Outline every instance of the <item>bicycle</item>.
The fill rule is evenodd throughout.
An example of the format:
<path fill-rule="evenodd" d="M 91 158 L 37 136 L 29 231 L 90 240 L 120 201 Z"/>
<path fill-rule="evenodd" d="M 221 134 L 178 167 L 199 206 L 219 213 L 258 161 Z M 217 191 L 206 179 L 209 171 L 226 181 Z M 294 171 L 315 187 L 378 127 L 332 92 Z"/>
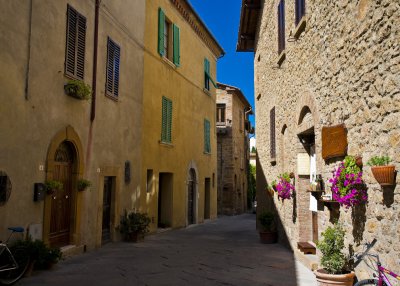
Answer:
<path fill-rule="evenodd" d="M 10 285 L 16 282 L 23 276 L 27 269 L 30 263 L 30 256 L 26 245 L 23 244 L 23 242 L 19 244 L 18 243 L 13 246 L 8 247 L 8 243 L 10 239 L 14 233 L 23 233 L 25 228 L 19 227 L 10 227 L 7 229 L 11 231 L 10 235 L 4 243 L 0 241 L 0 285 Z"/>
<path fill-rule="evenodd" d="M 358 263 L 365 257 L 363 256 L 368 256 L 372 257 L 376 259 L 376 269 L 372 268 L 379 273 L 377 278 L 375 273 L 373 274 L 374 278 L 364 279 L 357 282 L 354 286 L 372 285 L 383 286 L 393 286 L 388 279 L 388 278 L 385 274 L 391 275 L 393 277 L 399 280 L 400 282 L 400 275 L 398 275 L 391 271 L 383 267 L 382 266 L 378 254 L 373 254 L 367 253 L 376 241 L 376 239 L 375 239 L 370 243 L 366 243 L 367 249 L 363 252 L 365 253 L 359 255 L 355 255 L 355 257 L 359 261 L 354 265 L 358 265 Z"/>

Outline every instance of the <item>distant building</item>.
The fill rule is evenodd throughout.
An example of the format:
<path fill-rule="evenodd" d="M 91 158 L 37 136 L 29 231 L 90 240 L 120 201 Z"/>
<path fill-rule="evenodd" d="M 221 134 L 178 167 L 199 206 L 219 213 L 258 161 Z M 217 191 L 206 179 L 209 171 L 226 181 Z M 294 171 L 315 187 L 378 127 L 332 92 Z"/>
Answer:
<path fill-rule="evenodd" d="M 298 248 L 306 253 L 315 251 L 315 241 L 322 238 L 321 233 L 336 220 L 342 223 L 346 232 L 345 242 L 346 254 L 362 251 L 365 243 L 377 238 L 377 244 L 369 251 L 380 254 L 381 263 L 399 274 L 400 247 L 395 247 L 399 240 L 400 230 L 400 175 L 391 186 L 381 186 L 373 176 L 367 162 L 374 155 L 389 155 L 396 170 L 400 171 L 400 52 L 400 15 L 399 2 L 390 0 L 374 1 L 319 1 L 299 0 L 293 1 L 275 0 L 271 1 L 243 0 L 237 50 L 254 52 L 255 101 L 257 136 L 257 213 L 267 209 L 276 212 L 280 227 L 280 241 L 288 243 L 297 255 L 311 261 L 313 257 L 299 253 Z M 329 179 L 333 177 L 332 173 L 346 155 L 361 156 L 364 162 L 362 176 L 367 188 L 368 202 L 347 209 L 331 199 L 332 191 Z M 283 172 L 294 173 L 292 181 L 296 189 L 294 197 L 286 200 L 278 199 L 276 192 L 265 192 L 266 188 Z M 365 263 L 360 263 L 355 270 L 359 279 L 372 275 Z M 312 188 L 314 182 L 318 183 L 325 195 Z"/>
<path fill-rule="evenodd" d="M 217 151 L 215 125 L 216 90 L 215 86 L 217 59 L 225 53 L 187 0 L 152 0 L 146 1 L 146 22 L 144 66 L 143 127 L 142 132 L 143 150 L 139 209 L 148 213 L 151 218 L 150 230 L 154 231 L 159 227 L 170 227 L 177 228 L 202 222 L 206 219 L 217 218 Z"/>
<path fill-rule="evenodd" d="M 216 115 L 217 137 L 218 169 L 218 213 L 230 215 L 244 213 L 247 209 L 248 170 L 249 158 L 249 133 L 251 130 L 250 122 L 247 117 L 252 113 L 251 106 L 239 88 L 218 82 L 217 97 L 217 111 Z"/>
<path fill-rule="evenodd" d="M 250 137 L 250 161 L 249 163 L 254 166 L 256 166 L 256 155 L 257 157 L 256 150 L 256 140 L 253 136 L 251 139 Z"/>

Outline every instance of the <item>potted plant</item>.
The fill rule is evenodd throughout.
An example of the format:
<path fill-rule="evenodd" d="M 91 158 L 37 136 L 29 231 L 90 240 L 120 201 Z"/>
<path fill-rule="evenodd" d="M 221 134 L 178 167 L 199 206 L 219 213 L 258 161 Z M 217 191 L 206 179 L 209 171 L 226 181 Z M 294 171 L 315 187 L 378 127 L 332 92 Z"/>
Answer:
<path fill-rule="evenodd" d="M 359 166 L 357 166 L 355 158 L 352 156 L 346 156 L 344 161 L 340 162 L 338 168 L 333 170 L 333 177 L 329 181 L 332 185 L 331 184 L 332 196 L 333 200 L 337 201 L 341 205 L 347 208 L 352 207 L 368 200 L 367 190 L 365 185 L 362 179 L 362 172 Z"/>
<path fill-rule="evenodd" d="M 277 194 L 278 192 L 278 197 L 282 199 L 282 200 L 289 199 L 294 195 L 295 189 L 294 185 L 291 182 L 290 174 L 288 173 L 284 173 L 279 175 L 278 183 L 276 184 Z"/>
<path fill-rule="evenodd" d="M 123 215 L 121 217 L 119 228 L 120 233 L 123 234 L 125 241 L 136 242 L 144 239 L 144 234 L 148 232 L 148 228 L 150 223 L 150 219 L 146 213 L 142 213 L 134 212 L 129 213 L 125 210 Z"/>
<path fill-rule="evenodd" d="M 58 190 L 62 190 L 63 186 L 63 185 L 60 181 L 54 180 L 47 180 L 45 183 L 47 194 L 53 194 Z"/>
<path fill-rule="evenodd" d="M 61 259 L 62 255 L 60 248 L 53 248 L 49 247 L 41 240 L 36 240 L 32 242 L 31 251 L 31 257 L 35 262 L 35 269 L 49 269 L 51 268 Z"/>
<path fill-rule="evenodd" d="M 384 186 L 388 186 L 396 184 L 395 183 L 395 166 L 393 165 L 388 165 L 391 160 L 388 156 L 374 156 L 367 161 L 367 165 L 371 166 L 371 170 L 373 174 L 373 175 L 380 185 Z"/>
<path fill-rule="evenodd" d="M 323 239 L 317 242 L 317 248 L 321 251 L 322 257 L 321 255 L 320 263 L 323 268 L 314 271 L 318 282 L 320 286 L 340 285 L 349 286 L 353 285 L 355 273 L 345 268 L 348 266 L 348 258 L 341 252 L 344 248 L 344 241 L 345 231 L 340 224 L 336 223 L 332 226 L 330 226 L 321 234 Z"/>
<path fill-rule="evenodd" d="M 84 179 L 79 179 L 77 183 L 77 187 L 78 191 L 84 191 L 84 190 L 92 185 L 91 181 Z"/>
<path fill-rule="evenodd" d="M 74 97 L 78 99 L 87 100 L 91 98 L 92 91 L 90 86 L 81 80 L 78 80 L 74 79 L 68 81 L 66 85 L 65 83 L 64 89 L 67 95 Z"/>
<path fill-rule="evenodd" d="M 260 239 L 261 242 L 267 244 L 276 243 L 277 241 L 277 232 L 275 227 L 274 218 L 274 214 L 269 211 L 265 211 L 259 215 L 258 219 L 263 229 L 259 231 Z"/>

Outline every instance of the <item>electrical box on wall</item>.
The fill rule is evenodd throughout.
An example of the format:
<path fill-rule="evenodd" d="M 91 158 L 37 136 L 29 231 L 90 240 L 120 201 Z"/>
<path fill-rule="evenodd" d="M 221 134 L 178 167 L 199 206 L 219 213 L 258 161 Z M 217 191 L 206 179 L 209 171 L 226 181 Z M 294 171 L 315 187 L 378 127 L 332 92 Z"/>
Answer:
<path fill-rule="evenodd" d="M 297 171 L 298 175 L 310 175 L 310 157 L 308 153 L 300 153 L 298 154 L 297 155 Z"/>
<path fill-rule="evenodd" d="M 46 189 L 45 184 L 41 183 L 35 183 L 34 186 L 34 197 L 33 199 L 35 202 L 44 200 L 46 192 Z"/>

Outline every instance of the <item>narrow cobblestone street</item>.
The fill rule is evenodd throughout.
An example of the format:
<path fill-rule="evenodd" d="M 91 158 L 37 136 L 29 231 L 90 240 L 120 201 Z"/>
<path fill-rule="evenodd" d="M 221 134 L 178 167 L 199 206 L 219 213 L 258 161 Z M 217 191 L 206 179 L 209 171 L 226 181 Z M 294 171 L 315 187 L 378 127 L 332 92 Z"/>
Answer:
<path fill-rule="evenodd" d="M 285 285 L 311 286 L 316 284 L 314 274 L 294 259 L 291 252 L 279 244 L 266 245 L 260 243 L 255 228 L 255 214 L 250 214 L 231 217 L 222 217 L 216 220 L 178 230 L 174 230 L 147 236 L 145 242 L 136 244 L 130 243 L 111 243 L 98 250 L 68 259 L 59 263 L 53 270 L 34 273 L 32 277 L 22 279 L 17 285 L 23 286 L 68 285 L 214 285 Z"/>

